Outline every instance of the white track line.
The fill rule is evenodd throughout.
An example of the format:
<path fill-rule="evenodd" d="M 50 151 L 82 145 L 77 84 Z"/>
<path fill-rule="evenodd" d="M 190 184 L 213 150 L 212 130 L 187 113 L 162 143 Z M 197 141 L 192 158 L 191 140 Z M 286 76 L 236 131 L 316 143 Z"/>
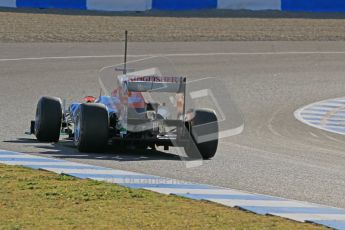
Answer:
<path fill-rule="evenodd" d="M 41 60 L 50 60 L 69 59 L 84 59 L 103 58 L 121 58 L 124 56 L 122 55 L 102 55 L 100 56 L 69 56 L 51 57 L 36 57 L 18 58 L 0 59 L 0 62 L 15 61 L 27 61 L 34 60 L 32 61 Z M 149 55 L 128 55 L 128 57 L 147 57 L 151 55 Z"/>
<path fill-rule="evenodd" d="M 345 221 L 345 215 L 341 214 L 295 214 L 277 213 L 270 213 L 270 215 L 273 215 L 282 217 L 295 220 L 298 221 L 303 222 L 306 220 L 311 220 L 315 221 L 320 220 L 325 221 L 329 220 L 330 221 L 336 221 L 334 220 L 341 221 Z"/>
<path fill-rule="evenodd" d="M 225 189 L 191 189 L 171 188 L 145 188 L 145 189 L 160 193 L 167 194 L 194 194 L 203 195 L 207 194 L 226 195 L 252 195 L 247 193 L 235 190 Z"/>
<path fill-rule="evenodd" d="M 302 52 L 292 51 L 290 52 L 240 52 L 218 53 L 187 53 L 165 54 L 154 54 L 128 55 L 128 57 L 147 57 L 152 56 L 175 57 L 183 57 L 204 56 L 233 56 L 256 55 L 299 55 L 322 54 L 345 54 L 345 51 L 335 52 L 330 51 L 320 52 Z M 35 57 L 13 58 L 6 58 L 0 59 L 0 62 L 15 61 L 28 61 L 33 60 L 31 61 L 42 60 L 48 60 L 71 59 L 83 59 L 106 58 L 122 58 L 124 55 L 97 55 L 95 56 L 67 56 L 45 57 Z"/>
<path fill-rule="evenodd" d="M 66 174 L 85 174 L 100 175 L 98 174 L 105 175 L 127 175 L 132 176 L 130 175 L 137 176 L 141 176 L 145 174 L 139 174 L 141 173 L 130 172 L 117 170 L 107 169 L 101 170 L 103 169 L 95 169 L 97 170 L 89 169 L 65 169 L 63 168 L 59 169 L 55 168 L 43 167 L 43 169 L 55 172 L 59 174 L 63 173 Z"/>
<path fill-rule="evenodd" d="M 83 165 L 78 163 L 68 162 L 38 162 L 20 161 L 4 161 L 0 159 L 0 163 L 2 163 L 10 165 L 24 165 L 36 166 L 38 167 L 42 165 L 50 165 L 54 164 L 54 166 L 85 166 Z"/>
<path fill-rule="evenodd" d="M 228 199 L 207 199 L 210 201 L 233 207 L 238 206 L 246 206 L 265 207 L 303 207 L 318 208 L 320 207 L 312 204 L 297 202 L 288 200 L 286 201 L 281 201 L 261 200 L 240 200 L 232 199 L 234 200 Z"/>
<path fill-rule="evenodd" d="M 49 159 L 59 161 L 59 159 L 53 158 L 42 158 L 41 156 L 33 155 L 21 155 L 23 154 L 13 155 L 5 154 L 1 154 L 1 151 L 0 154 L 0 158 L 9 158 L 16 159 L 25 158 L 40 159 Z"/>
<path fill-rule="evenodd" d="M 184 181 L 168 178 L 159 177 L 155 178 L 134 178 L 130 177 L 126 178 L 125 177 L 121 178 L 107 178 L 97 177 L 97 175 L 94 176 L 96 177 L 92 177 L 92 179 L 102 181 L 119 184 L 143 184 L 142 189 L 147 189 L 144 184 L 156 185 L 159 184 L 173 185 L 184 184 L 189 184 Z"/>

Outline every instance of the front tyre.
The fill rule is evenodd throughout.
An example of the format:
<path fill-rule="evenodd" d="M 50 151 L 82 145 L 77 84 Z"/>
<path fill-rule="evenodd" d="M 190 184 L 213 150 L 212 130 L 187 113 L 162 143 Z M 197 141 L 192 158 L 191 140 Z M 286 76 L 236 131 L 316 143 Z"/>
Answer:
<path fill-rule="evenodd" d="M 204 109 L 202 110 L 196 110 L 194 118 L 190 122 L 190 132 L 193 140 L 199 152 L 204 159 L 209 159 L 214 157 L 216 153 L 218 146 L 219 130 L 217 117 L 214 111 Z"/>
<path fill-rule="evenodd" d="M 36 111 L 34 131 L 36 137 L 39 141 L 46 142 L 58 142 L 59 140 L 62 121 L 62 115 L 63 113 L 61 103 L 61 99 L 54 97 L 42 97 L 38 102 Z"/>
<path fill-rule="evenodd" d="M 93 103 L 86 104 L 81 104 L 78 110 L 75 122 L 74 135 L 74 143 L 77 147 L 80 152 L 103 152 L 107 146 L 109 135 L 109 119 L 108 112 L 106 108 L 103 104 Z"/>

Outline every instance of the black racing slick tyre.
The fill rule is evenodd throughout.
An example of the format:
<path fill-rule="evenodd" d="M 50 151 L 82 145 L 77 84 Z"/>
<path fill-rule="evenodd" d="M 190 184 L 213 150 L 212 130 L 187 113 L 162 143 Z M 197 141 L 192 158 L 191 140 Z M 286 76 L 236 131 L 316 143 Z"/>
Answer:
<path fill-rule="evenodd" d="M 86 104 L 81 104 L 78 110 L 75 123 L 74 134 L 74 143 L 80 152 L 104 152 L 108 142 L 109 134 L 109 117 L 108 112 L 106 108 L 103 104 L 93 103 L 88 103 Z"/>
<path fill-rule="evenodd" d="M 214 157 L 216 153 L 218 146 L 219 130 L 217 117 L 214 111 L 204 109 L 202 110 L 196 110 L 194 117 L 190 122 L 190 132 L 193 140 L 197 148 L 203 159 L 209 159 Z"/>
<path fill-rule="evenodd" d="M 36 111 L 34 132 L 36 137 L 39 141 L 46 142 L 57 142 L 59 141 L 62 119 L 63 112 L 62 110 L 61 99 L 54 97 L 42 97 L 38 102 Z"/>

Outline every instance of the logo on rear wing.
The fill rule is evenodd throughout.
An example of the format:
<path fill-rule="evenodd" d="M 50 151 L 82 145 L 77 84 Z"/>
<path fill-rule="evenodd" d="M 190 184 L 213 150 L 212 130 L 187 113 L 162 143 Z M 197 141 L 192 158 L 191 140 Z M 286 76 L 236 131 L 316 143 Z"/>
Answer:
<path fill-rule="evenodd" d="M 184 86 L 186 82 L 184 77 L 180 77 L 158 76 L 131 76 L 126 75 L 126 76 L 121 78 L 123 79 L 119 81 L 122 82 L 122 85 L 127 84 L 128 90 L 128 91 L 137 92 L 149 92 L 147 91 L 156 92 L 172 92 L 177 93 L 184 92 Z"/>
<path fill-rule="evenodd" d="M 128 76 L 128 80 L 131 82 L 149 82 L 166 83 L 181 83 L 181 77 L 177 77 L 161 76 Z"/>

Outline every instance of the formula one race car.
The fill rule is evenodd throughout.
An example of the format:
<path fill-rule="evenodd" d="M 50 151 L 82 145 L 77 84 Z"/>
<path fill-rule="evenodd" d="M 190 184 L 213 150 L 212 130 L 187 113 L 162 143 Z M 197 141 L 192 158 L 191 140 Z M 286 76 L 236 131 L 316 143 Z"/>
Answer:
<path fill-rule="evenodd" d="M 101 96 L 97 99 L 90 96 L 84 98 L 85 103 L 73 103 L 64 111 L 61 99 L 53 97 L 43 97 L 38 101 L 35 120 L 31 122 L 31 133 L 36 135 L 37 139 L 44 142 L 58 142 L 61 132 L 67 133 L 72 138 L 79 151 L 84 152 L 94 151 L 99 152 L 104 150 L 110 140 L 117 144 L 125 144 L 144 149 L 149 147 L 162 146 L 167 150 L 169 146 L 184 147 L 188 156 L 195 156 L 199 154 L 205 159 L 212 158 L 216 153 L 218 142 L 218 128 L 217 117 L 214 111 L 204 109 L 200 110 L 190 110 L 186 113 L 185 104 L 186 77 L 158 76 L 158 70 L 154 68 L 144 74 L 145 70 L 117 76 L 119 87 L 115 88 L 110 96 Z M 151 97 L 153 93 L 174 93 L 176 97 L 171 97 L 176 109 L 176 119 L 171 119 L 171 115 L 164 103 L 157 102 Z"/>
<path fill-rule="evenodd" d="M 31 122 L 30 133 L 35 135 L 40 142 L 59 142 L 60 133 L 68 134 L 80 152 L 103 152 L 108 144 L 128 146 L 140 149 L 153 148 L 157 146 L 163 146 L 166 151 L 172 146 L 183 148 L 187 157 L 207 159 L 215 156 L 218 144 L 218 120 L 215 111 L 208 109 L 186 109 L 186 90 L 187 82 L 185 77 L 174 76 L 172 71 L 162 71 L 166 66 L 170 67 L 169 61 L 165 61 L 164 68 L 154 67 L 161 65 L 164 57 L 151 57 L 144 60 L 136 61 L 114 66 L 106 67 L 101 70 L 99 80 L 103 92 L 97 99 L 91 96 L 85 97 L 83 103 L 72 103 L 67 108 L 61 99 L 53 97 L 42 97 L 38 102 L 35 120 Z"/>

